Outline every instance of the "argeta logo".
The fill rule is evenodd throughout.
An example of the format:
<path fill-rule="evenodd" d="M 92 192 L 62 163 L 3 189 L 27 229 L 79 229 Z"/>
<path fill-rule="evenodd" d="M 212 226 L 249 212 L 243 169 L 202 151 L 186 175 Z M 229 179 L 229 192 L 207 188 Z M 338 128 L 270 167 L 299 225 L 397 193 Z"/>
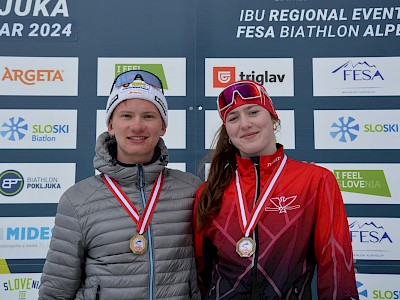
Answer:
<path fill-rule="evenodd" d="M 359 124 L 354 123 L 355 119 L 352 117 L 348 117 L 346 121 L 344 117 L 339 117 L 338 122 L 334 122 L 331 126 L 331 130 L 332 129 L 330 133 L 331 137 L 341 142 L 347 143 L 348 142 L 353 141 L 356 139 L 358 131 L 359 131 Z"/>
<path fill-rule="evenodd" d="M 8 121 L 3 123 L 1 128 L 0 133 L 2 137 L 6 137 L 11 141 L 19 140 L 23 139 L 25 135 L 28 128 L 28 125 L 25 123 L 25 119 L 18 117 L 18 119 L 15 117 L 11 117 Z"/>
<path fill-rule="evenodd" d="M 234 67 L 213 67 L 213 87 L 216 88 L 223 88 L 235 82 L 236 80 L 236 68 Z"/>
<path fill-rule="evenodd" d="M 23 177 L 18 171 L 14 170 L 6 170 L 0 174 L 0 193 L 5 196 L 14 196 L 18 194 L 22 189 L 24 185 L 24 179 Z"/>

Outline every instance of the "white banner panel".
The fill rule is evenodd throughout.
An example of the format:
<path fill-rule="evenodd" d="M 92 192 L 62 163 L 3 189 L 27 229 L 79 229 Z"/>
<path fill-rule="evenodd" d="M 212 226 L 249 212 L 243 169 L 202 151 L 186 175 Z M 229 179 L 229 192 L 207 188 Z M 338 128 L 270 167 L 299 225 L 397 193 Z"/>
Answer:
<path fill-rule="evenodd" d="M 78 96 L 78 57 L 18 57 L 0 56 L 0 95 L 16 95 L 39 96 Z"/>
<path fill-rule="evenodd" d="M 38 300 L 38 292 L 40 285 L 41 273 L 13 273 L 11 274 L 0 274 L 0 299 L 9 300 Z"/>
<path fill-rule="evenodd" d="M 66 190 L 75 183 L 75 177 L 76 163 L 0 163 L 0 203 L 4 204 L 37 203 L 58 203 L 61 196 Z"/>
<path fill-rule="evenodd" d="M 400 57 L 342 57 L 338 58 L 313 58 L 313 92 L 314 96 L 396 96 L 400 95 L 400 87 L 398 79 L 398 74 L 397 70 L 400 69 Z"/>
<path fill-rule="evenodd" d="M 263 85 L 271 97 L 278 96 L 294 96 L 293 58 L 205 58 L 205 96 L 216 96 L 228 85 L 238 80 L 253 80 Z"/>
<path fill-rule="evenodd" d="M 77 110 L 0 110 L 0 149 L 75 149 L 77 136 Z"/>
<path fill-rule="evenodd" d="M 343 198 L 345 204 L 400 204 L 400 186 L 398 183 L 398 178 L 400 178 L 400 164 L 374 164 L 370 163 L 348 164 L 317 163 L 333 172 L 337 180 L 341 190 Z"/>
<path fill-rule="evenodd" d="M 4 217 L 0 219 L 0 257 L 6 259 L 42 259 L 46 257 L 50 242 L 52 232 L 54 225 L 54 217 Z"/>
<path fill-rule="evenodd" d="M 400 149 L 400 110 L 314 110 L 314 127 L 315 149 Z"/>
<path fill-rule="evenodd" d="M 379 299 L 385 299 L 389 300 L 400 299 L 400 275 L 394 274 L 365 274 L 357 273 L 356 276 L 358 292 L 359 292 L 360 300 Z"/>
<path fill-rule="evenodd" d="M 377 218 L 373 217 L 369 218 L 357 218 L 351 217 L 348 218 L 350 234 L 352 242 L 353 254 L 355 260 L 361 259 L 364 260 L 400 260 L 400 253 L 399 249 L 400 245 L 400 234 L 399 230 L 400 226 L 400 218 Z"/>

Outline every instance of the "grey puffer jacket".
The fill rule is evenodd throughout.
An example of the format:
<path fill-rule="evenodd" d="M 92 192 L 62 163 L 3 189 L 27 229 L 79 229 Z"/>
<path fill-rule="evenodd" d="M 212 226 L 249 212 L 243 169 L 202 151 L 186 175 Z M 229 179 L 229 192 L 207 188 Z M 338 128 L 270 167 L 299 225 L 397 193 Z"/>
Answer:
<path fill-rule="evenodd" d="M 126 194 L 141 214 L 144 209 L 143 201 L 147 200 L 158 174 L 164 169 L 165 179 L 161 194 L 149 227 L 145 235 L 150 243 L 146 253 L 141 255 L 133 254 L 130 249 L 129 239 L 137 233 L 136 225 L 105 184 L 100 175 L 93 176 L 77 183 L 66 191 L 59 201 L 50 247 L 43 270 L 39 292 L 39 299 L 69 299 L 102 300 L 147 299 L 200 299 L 196 279 L 191 220 L 195 192 L 201 183 L 200 179 L 192 174 L 166 168 L 168 161 L 168 152 L 161 137 L 157 146 L 161 149 L 161 157 L 156 161 L 147 165 L 123 166 L 114 163 L 106 145 L 108 133 L 104 132 L 97 140 L 94 167 L 117 181 Z"/>

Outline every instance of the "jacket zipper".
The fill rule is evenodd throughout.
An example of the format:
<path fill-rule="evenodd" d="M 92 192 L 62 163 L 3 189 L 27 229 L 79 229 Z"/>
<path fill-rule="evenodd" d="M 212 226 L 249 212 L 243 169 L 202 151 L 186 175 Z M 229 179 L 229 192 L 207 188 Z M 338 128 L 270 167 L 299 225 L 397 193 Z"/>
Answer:
<path fill-rule="evenodd" d="M 95 300 L 100 300 L 100 292 L 101 288 L 99 284 L 97 287 L 97 288 Z"/>
<path fill-rule="evenodd" d="M 147 231 L 148 241 L 148 245 L 149 267 L 149 288 L 148 299 L 154 299 L 154 258 L 153 254 L 152 235 L 151 225 L 149 224 Z M 139 164 L 138 168 L 139 188 L 143 207 L 143 209 L 146 205 L 147 200 L 144 188 L 145 187 L 145 183 L 143 165 Z"/>
<path fill-rule="evenodd" d="M 257 299 L 258 300 L 258 296 L 254 297 L 253 294 L 258 291 L 257 282 L 258 269 L 257 269 L 259 250 L 259 242 L 258 229 L 258 225 L 255 226 L 253 233 L 253 238 L 256 244 L 256 247 L 255 252 L 253 256 L 251 274 L 251 299 Z M 250 159 L 253 162 L 254 166 L 256 182 L 255 181 L 256 187 L 256 188 L 253 206 L 253 208 L 256 204 L 260 194 L 260 176 L 259 157 L 254 157 Z"/>

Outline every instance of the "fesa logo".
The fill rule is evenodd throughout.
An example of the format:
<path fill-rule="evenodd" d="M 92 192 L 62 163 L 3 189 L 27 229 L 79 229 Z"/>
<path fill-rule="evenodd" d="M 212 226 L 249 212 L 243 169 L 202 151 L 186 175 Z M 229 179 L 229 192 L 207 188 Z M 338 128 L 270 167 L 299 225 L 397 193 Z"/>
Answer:
<path fill-rule="evenodd" d="M 235 67 L 223 66 L 225 67 L 219 66 L 221 67 L 215 66 L 217 67 L 213 67 L 213 87 L 216 88 L 223 88 L 235 82 L 236 74 L 236 69 Z"/>
<path fill-rule="evenodd" d="M 376 65 L 368 63 L 367 61 L 361 61 L 355 62 L 349 61 L 332 71 L 332 73 L 336 73 L 340 75 L 344 81 L 371 81 L 377 79 L 381 80 L 385 80 L 381 73 L 376 66 Z"/>
<path fill-rule="evenodd" d="M 20 82 L 25 85 L 34 85 L 39 82 L 53 82 L 57 81 L 62 82 L 64 81 L 62 74 L 63 70 L 39 69 L 36 70 L 32 69 L 25 70 L 19 69 L 10 69 L 7 67 L 5 67 L 5 71 L 1 79 L 3 81 L 13 81 Z"/>

